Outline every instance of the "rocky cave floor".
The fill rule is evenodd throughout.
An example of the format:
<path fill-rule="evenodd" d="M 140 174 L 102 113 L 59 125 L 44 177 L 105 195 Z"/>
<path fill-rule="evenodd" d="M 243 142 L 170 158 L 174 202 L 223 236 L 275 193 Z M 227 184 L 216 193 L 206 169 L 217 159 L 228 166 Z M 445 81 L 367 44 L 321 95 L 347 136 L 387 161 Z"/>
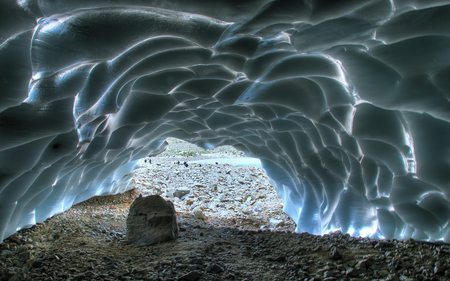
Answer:
<path fill-rule="evenodd" d="M 164 154 L 143 160 L 132 181 L 135 189 L 120 195 L 93 198 L 74 207 L 67 211 L 29 229 L 20 231 L 0 244 L 0 280 L 231 280 L 450 280 L 450 246 L 442 244 L 393 240 L 383 241 L 364 238 L 355 238 L 340 233 L 318 236 L 302 233 L 293 233 L 294 225 L 282 211 L 282 204 L 260 168 L 243 167 L 213 162 L 218 157 L 240 157 L 240 152 L 227 148 L 220 148 L 211 152 L 202 150 L 176 140 L 170 140 L 170 145 Z M 180 234 L 178 240 L 145 247 L 132 246 L 126 242 L 126 218 L 130 204 L 139 195 L 159 194 L 173 202 L 177 211 Z M 193 163 L 200 159 L 214 159 L 210 164 Z"/>

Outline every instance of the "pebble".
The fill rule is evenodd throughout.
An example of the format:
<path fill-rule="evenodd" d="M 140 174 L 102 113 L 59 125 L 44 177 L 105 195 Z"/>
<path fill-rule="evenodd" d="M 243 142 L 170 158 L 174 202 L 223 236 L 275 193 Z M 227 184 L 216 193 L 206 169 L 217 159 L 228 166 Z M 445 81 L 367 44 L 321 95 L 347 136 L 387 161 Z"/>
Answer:
<path fill-rule="evenodd" d="M 184 275 L 179 278 L 180 281 L 195 281 L 199 280 L 202 276 L 202 274 L 198 271 L 192 271 Z"/>
<path fill-rule="evenodd" d="M 342 258 L 342 256 L 340 252 L 338 251 L 337 247 L 333 246 L 332 246 L 330 250 L 329 255 L 330 259 L 334 260 L 338 260 Z"/>
<path fill-rule="evenodd" d="M 219 265 L 214 263 L 215 264 L 212 264 L 207 268 L 207 272 L 216 274 L 224 272 L 224 268 L 223 267 Z"/>
<path fill-rule="evenodd" d="M 280 219 L 276 219 L 273 218 L 269 219 L 269 224 L 271 228 L 276 228 L 282 226 L 284 226 L 284 221 Z"/>
<path fill-rule="evenodd" d="M 186 190 L 180 189 L 182 190 L 177 190 L 173 192 L 173 196 L 178 198 L 181 199 L 190 193 L 190 190 Z"/>
<path fill-rule="evenodd" d="M 15 252 L 8 250 L 3 250 L 0 252 L 0 256 L 8 256 L 13 254 Z"/>
<path fill-rule="evenodd" d="M 438 275 L 442 275 L 445 272 L 446 268 L 442 263 L 438 261 L 434 265 L 434 273 Z M 449 266 L 448 263 L 447 266 Z"/>
<path fill-rule="evenodd" d="M 195 218 L 199 219 L 200 220 L 206 220 L 207 218 L 203 212 L 202 208 L 198 206 L 194 208 L 192 212 L 193 212 Z"/>

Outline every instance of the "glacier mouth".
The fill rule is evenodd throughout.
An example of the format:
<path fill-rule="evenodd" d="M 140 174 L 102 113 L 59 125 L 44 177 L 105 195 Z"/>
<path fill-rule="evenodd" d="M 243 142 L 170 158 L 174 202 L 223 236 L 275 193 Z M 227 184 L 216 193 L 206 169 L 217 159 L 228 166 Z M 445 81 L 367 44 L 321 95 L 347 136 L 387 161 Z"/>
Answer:
<path fill-rule="evenodd" d="M 0 241 L 19 230 L 39 222 L 93 196 L 124 192 L 129 189 L 130 176 L 140 158 L 163 152 L 168 137 L 179 138 L 206 148 L 229 144 L 259 160 L 284 201 L 287 214 L 297 223 L 297 231 L 322 234 L 337 230 L 357 236 L 450 242 L 450 1 L 379 0 L 365 1 L 252 0 L 248 1 L 222 0 L 163 1 L 125 0 L 112 1 L 102 0 L 83 1 L 22 0 L 0 4 L 0 66 Z"/>

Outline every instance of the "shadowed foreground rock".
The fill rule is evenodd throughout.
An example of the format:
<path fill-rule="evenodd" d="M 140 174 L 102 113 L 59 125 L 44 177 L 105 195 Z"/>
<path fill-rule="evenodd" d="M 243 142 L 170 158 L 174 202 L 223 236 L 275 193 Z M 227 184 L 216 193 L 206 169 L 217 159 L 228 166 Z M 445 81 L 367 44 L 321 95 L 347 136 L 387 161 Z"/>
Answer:
<path fill-rule="evenodd" d="M 175 209 L 172 202 L 164 200 L 160 195 L 152 195 L 151 196 L 145 197 L 139 196 L 132 204 L 127 219 L 127 236 L 128 242 L 138 245 L 149 245 L 171 240 L 175 240 L 178 236 L 178 228 Z"/>

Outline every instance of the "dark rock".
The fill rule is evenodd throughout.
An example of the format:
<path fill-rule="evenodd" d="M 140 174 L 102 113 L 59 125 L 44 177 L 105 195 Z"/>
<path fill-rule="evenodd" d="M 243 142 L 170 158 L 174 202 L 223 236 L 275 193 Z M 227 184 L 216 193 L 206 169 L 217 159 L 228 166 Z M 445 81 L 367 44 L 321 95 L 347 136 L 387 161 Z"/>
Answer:
<path fill-rule="evenodd" d="M 449 278 L 450 280 L 450 269 L 447 269 L 445 272 L 445 277 Z"/>
<path fill-rule="evenodd" d="M 211 264 L 209 267 L 208 265 L 207 272 L 211 273 L 215 273 L 216 274 L 224 272 L 224 268 L 221 266 L 217 264 Z"/>
<path fill-rule="evenodd" d="M 342 256 L 340 252 L 338 251 L 337 247 L 333 246 L 334 247 L 331 247 L 329 254 L 330 259 L 334 260 L 338 260 L 342 258 Z"/>
<path fill-rule="evenodd" d="M 441 262 L 437 261 L 434 265 L 434 270 L 433 270 L 436 275 L 442 275 L 445 271 L 446 268 L 445 267 Z"/>
<path fill-rule="evenodd" d="M 196 271 L 192 271 L 180 277 L 178 280 L 183 281 L 194 281 L 199 280 L 202 276 L 202 274 L 200 272 Z"/>
<path fill-rule="evenodd" d="M 178 198 L 181 199 L 185 196 L 190 193 L 190 190 L 175 190 L 177 191 L 173 192 L 173 196 Z"/>
<path fill-rule="evenodd" d="M 0 252 L 0 256 L 9 256 L 14 254 L 14 252 L 9 250 L 3 250 Z"/>
<path fill-rule="evenodd" d="M 361 273 L 359 272 L 353 268 L 350 268 L 346 270 L 345 275 L 348 277 L 355 277 L 359 275 Z"/>
<path fill-rule="evenodd" d="M 358 261 L 355 267 L 358 268 L 364 269 L 365 270 L 372 266 L 374 263 L 374 259 L 370 256 L 368 256 L 363 259 Z"/>
<path fill-rule="evenodd" d="M 227 275 L 225 280 L 235 280 L 236 278 L 236 276 L 234 274 L 230 273 Z"/>
<path fill-rule="evenodd" d="M 43 266 L 43 265 L 42 261 L 38 260 L 33 260 L 31 264 L 32 267 L 35 268 L 39 268 Z"/>
<path fill-rule="evenodd" d="M 284 256 L 277 256 L 277 257 L 270 259 L 276 262 L 286 262 L 286 257 Z"/>
<path fill-rule="evenodd" d="M 176 239 L 178 236 L 178 228 L 175 209 L 172 202 L 164 200 L 160 195 L 152 195 L 151 196 L 145 197 L 139 196 L 132 204 L 127 219 L 127 236 L 128 242 L 138 245 L 149 245 Z"/>

